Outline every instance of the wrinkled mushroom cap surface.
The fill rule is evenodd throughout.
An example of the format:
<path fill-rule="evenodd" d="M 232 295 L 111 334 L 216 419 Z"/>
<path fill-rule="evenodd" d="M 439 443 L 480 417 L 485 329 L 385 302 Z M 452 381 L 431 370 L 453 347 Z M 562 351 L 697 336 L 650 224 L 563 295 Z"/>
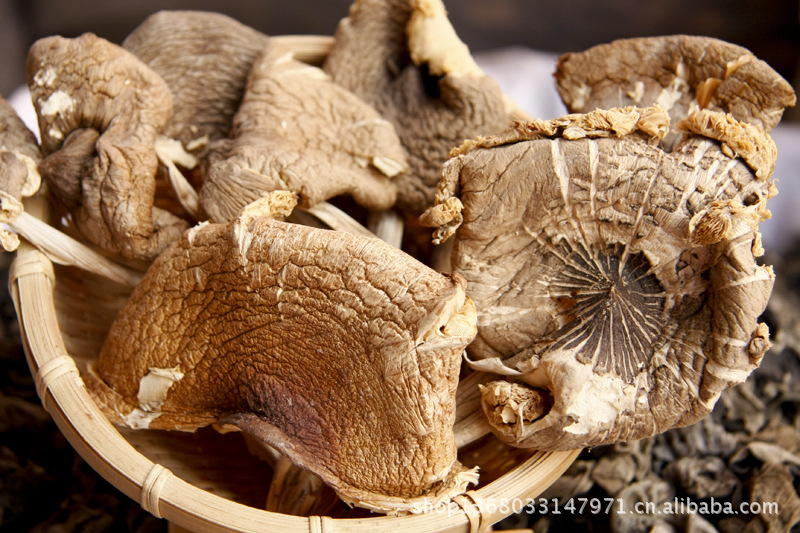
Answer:
<path fill-rule="evenodd" d="M 274 190 L 288 190 L 297 193 L 303 206 L 308 207 L 338 195 L 349 194 L 361 205 L 374 210 L 388 209 L 395 203 L 396 189 L 390 178 L 407 168 L 406 155 L 392 124 L 381 117 L 378 112 L 350 91 L 334 83 L 322 69 L 294 60 L 291 50 L 273 41 L 268 44 L 253 66 L 243 101 L 235 117 L 230 150 L 211 164 L 200 196 L 206 211 L 213 221 L 229 221 L 246 205 Z"/>
<path fill-rule="evenodd" d="M 762 252 L 756 226 L 769 215 L 764 206 L 775 187 L 741 159 L 726 155 L 718 141 L 692 135 L 671 154 L 652 144 L 659 139 L 637 129 L 624 136 L 610 135 L 603 129 L 565 140 L 569 126 L 556 129 L 522 124 L 507 135 L 473 144 L 446 164 L 436 201 L 442 206 L 457 197 L 461 205 L 452 258 L 453 271 L 464 276 L 478 311 L 478 336 L 468 350 L 476 368 L 508 376 L 515 382 L 488 384 L 483 390 L 484 408 L 496 432 L 505 442 L 541 449 L 568 449 L 640 438 L 697 421 L 710 411 L 722 390 L 745 379 L 759 363 L 769 344 L 766 326 L 758 323 L 773 286 L 772 269 L 757 265 L 755 257 Z M 538 402 L 553 402 L 550 411 L 538 420 L 524 414 Z M 595 113 L 651 115 L 632 109 Z M 709 112 L 702 112 L 688 119 L 703 124 Z M 768 142 L 763 134 L 750 142 Z M 583 116 L 569 118 L 583 124 Z"/>
<path fill-rule="evenodd" d="M 481 72 L 465 44 L 459 40 L 449 21 L 441 0 L 356 0 L 351 8 L 349 17 L 342 20 L 337 28 L 334 45 L 323 66 L 337 83 L 351 90 L 371 104 L 388 120 L 393 123 L 409 155 L 409 172 L 397 176 L 398 206 L 417 215 L 432 204 L 441 164 L 447 159 L 449 151 L 466 139 L 500 132 L 511 124 L 503 93 L 495 81 Z"/>
<path fill-rule="evenodd" d="M 78 227 L 88 239 L 102 248 L 130 259 L 149 261 L 178 238 L 187 225 L 183 220 L 153 207 L 158 160 L 153 149 L 156 136 L 170 115 L 171 103 L 169 91 L 163 80 L 134 56 L 120 47 L 92 34 L 85 34 L 73 40 L 56 36 L 38 40 L 30 49 L 27 66 L 28 82 L 38 117 L 44 156 L 40 169 L 55 196 L 71 211 Z"/>
<path fill-rule="evenodd" d="M 200 224 L 155 261 L 112 326 L 96 368 L 96 376 L 87 376 L 87 384 L 112 418 L 128 426 L 188 430 L 214 423 L 236 425 L 278 449 L 293 462 L 316 473 L 348 502 L 385 512 L 408 511 L 420 497 L 448 499 L 461 491 L 472 477 L 457 461 L 453 430 L 456 388 L 463 349 L 475 335 L 474 308 L 465 294 L 463 279 L 441 275 L 380 240 L 284 223 L 247 212 L 229 224 Z"/>
<path fill-rule="evenodd" d="M 586 113 L 593 110 L 630 106 L 644 107 L 657 104 L 669 112 L 673 131 L 661 143 L 669 152 L 682 137 L 675 126 L 695 107 L 732 114 L 736 120 L 761 127 L 768 132 L 780 121 L 784 108 L 795 104 L 795 96 L 791 85 L 768 65 L 743 47 L 708 37 L 677 35 L 619 40 L 591 48 L 583 52 L 566 54 L 559 58 L 555 74 L 557 88 L 570 113 Z"/>
<path fill-rule="evenodd" d="M 163 131 L 163 135 L 180 141 L 186 149 L 207 145 L 211 142 L 228 137 L 234 116 L 243 96 L 249 72 L 253 63 L 268 41 L 267 36 L 223 14 L 188 10 L 184 11 L 161 11 L 150 16 L 125 39 L 122 46 L 140 59 L 164 79 L 172 95 L 173 107 L 172 114 Z"/>

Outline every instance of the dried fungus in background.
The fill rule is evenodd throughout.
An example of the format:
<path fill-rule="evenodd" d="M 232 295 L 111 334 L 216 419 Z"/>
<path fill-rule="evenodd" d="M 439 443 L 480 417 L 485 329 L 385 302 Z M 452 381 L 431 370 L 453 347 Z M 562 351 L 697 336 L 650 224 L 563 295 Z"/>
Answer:
<path fill-rule="evenodd" d="M 41 177 L 37 166 L 42 158 L 36 137 L 25 125 L 16 112 L 6 100 L 0 97 L 0 222 L 9 223 L 23 211 L 22 199 L 36 193 L 41 185 Z M 15 251 L 19 244 L 19 237 L 3 227 L 0 231 L 0 242 L 6 251 Z"/>
<path fill-rule="evenodd" d="M 169 88 L 173 103 L 172 113 L 162 133 L 166 137 L 179 140 L 184 148 L 191 152 L 201 152 L 215 141 L 228 138 L 234 116 L 244 94 L 247 78 L 254 61 L 268 41 L 267 36 L 221 13 L 182 10 L 178 11 L 160 11 L 147 18 L 125 39 L 122 46 L 141 60 L 163 78 Z"/>
<path fill-rule="evenodd" d="M 618 40 L 591 48 L 583 52 L 566 54 L 559 58 L 555 74 L 557 88 L 569 112 L 586 113 L 598 108 L 605 109 L 613 107 L 659 105 L 670 114 L 671 132 L 661 142 L 661 146 L 670 152 L 680 142 L 682 135 L 677 126 L 695 107 L 728 113 L 738 120 L 760 127 L 768 133 L 778 124 L 785 108 L 794 105 L 795 95 L 791 85 L 766 63 L 743 47 L 708 37 L 676 35 Z"/>

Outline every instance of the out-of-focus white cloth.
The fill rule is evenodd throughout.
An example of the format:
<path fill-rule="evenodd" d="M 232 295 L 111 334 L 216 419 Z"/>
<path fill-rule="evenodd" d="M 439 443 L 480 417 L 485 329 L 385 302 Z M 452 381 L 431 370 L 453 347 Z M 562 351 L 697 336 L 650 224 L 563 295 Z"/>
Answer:
<path fill-rule="evenodd" d="M 566 110 L 555 87 L 553 76 L 557 55 L 519 47 L 512 47 L 476 53 L 475 58 L 481 68 L 488 74 L 495 78 L 506 93 L 525 111 L 535 118 L 550 119 L 562 116 Z M 800 124 L 784 123 L 779 125 L 771 134 L 778 148 L 778 158 L 774 175 L 780 194 L 768 202 L 773 218 L 762 223 L 761 228 L 765 248 L 768 252 L 779 254 L 796 239 L 800 237 Z M 21 87 L 10 96 L 9 101 L 26 124 L 38 137 L 38 126 L 36 116 L 26 87 Z"/>
<path fill-rule="evenodd" d="M 494 78 L 506 93 L 525 111 L 534 118 L 548 120 L 562 116 L 568 112 L 555 87 L 554 74 L 557 55 L 519 47 L 511 47 L 475 54 L 475 60 L 484 72 Z"/>
<path fill-rule="evenodd" d="M 14 108 L 18 115 L 26 125 L 37 137 L 40 141 L 37 116 L 31 101 L 29 90 L 26 86 L 19 86 L 8 98 L 9 104 Z"/>

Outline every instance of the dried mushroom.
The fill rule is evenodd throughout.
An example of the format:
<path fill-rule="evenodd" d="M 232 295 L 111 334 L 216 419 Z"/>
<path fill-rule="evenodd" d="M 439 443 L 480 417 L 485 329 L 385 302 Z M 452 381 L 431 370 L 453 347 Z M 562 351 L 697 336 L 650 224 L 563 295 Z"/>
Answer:
<path fill-rule="evenodd" d="M 714 456 L 700 458 L 690 457 L 683 457 L 668 465 L 664 470 L 663 474 L 668 479 L 679 482 L 680 486 L 693 498 L 702 499 L 711 497 L 716 498 L 724 498 L 730 496 L 740 482 L 729 469 L 722 458 Z"/>
<path fill-rule="evenodd" d="M 335 35 L 335 43 L 323 66 L 337 83 L 351 90 L 366 100 L 394 125 L 409 154 L 409 172 L 397 176 L 398 206 L 417 215 L 432 204 L 440 167 L 447 157 L 450 150 L 467 138 L 497 133 L 510 125 L 511 121 L 505 98 L 496 82 L 480 70 L 464 43 L 460 41 L 450 23 L 441 0 L 356 0 L 351 8 L 349 16 L 341 21 Z"/>
<path fill-rule="evenodd" d="M 171 103 L 169 91 L 163 80 L 134 56 L 120 47 L 92 34 L 85 34 L 77 38 L 49 37 L 38 41 L 31 47 L 28 58 L 28 83 L 39 120 L 44 158 L 39 168 L 55 197 L 71 212 L 77 226 L 89 240 L 103 249 L 131 259 L 151 260 L 179 237 L 187 225 L 185 221 L 153 206 L 158 162 L 153 149 L 156 137 L 170 115 Z"/>
<path fill-rule="evenodd" d="M 8 223 L 23 211 L 21 199 L 32 195 L 40 188 L 41 178 L 38 170 L 41 154 L 36 137 L 25 125 L 8 102 L 0 96 L 0 222 Z M 0 228 L 0 243 L 6 251 L 15 251 L 19 244 L 19 239 L 16 234 Z"/>
<path fill-rule="evenodd" d="M 194 152 L 212 142 L 229 137 L 233 118 L 241 101 L 252 64 L 268 42 L 267 36 L 223 14 L 197 11 L 161 11 L 150 16 L 125 39 L 121 46 L 135 55 L 165 80 L 169 88 L 173 103 L 172 114 L 163 131 L 163 136 L 179 140 L 185 149 Z"/>
<path fill-rule="evenodd" d="M 758 515 L 748 525 L 745 529 L 745 533 L 753 533 L 765 531 L 791 531 L 796 525 L 800 524 L 800 496 L 795 486 L 795 479 L 790 469 L 783 465 L 777 464 L 766 464 L 760 468 L 752 481 L 751 498 L 751 509 L 758 509 Z"/>
<path fill-rule="evenodd" d="M 199 224 L 154 262 L 113 325 L 94 370 L 86 375 L 87 385 L 114 422 L 129 426 L 191 431 L 206 425 L 235 426 L 279 450 L 294 463 L 315 473 L 347 502 L 383 512 L 411 512 L 419 499 L 446 500 L 463 491 L 476 475 L 458 464 L 453 430 L 456 388 L 463 350 L 475 335 L 475 312 L 461 278 L 441 275 L 380 240 L 281 222 L 260 215 L 288 213 L 293 204 L 284 193 L 274 193 L 250 206 L 230 224 Z"/>
<path fill-rule="evenodd" d="M 220 222 L 233 219 L 244 206 L 273 190 L 289 190 L 298 194 L 305 208 L 341 194 L 349 194 L 361 205 L 374 210 L 388 209 L 395 203 L 396 189 L 390 178 L 407 168 L 405 152 L 392 125 L 354 94 L 336 84 L 319 68 L 295 60 L 290 49 L 271 40 L 253 66 L 243 100 L 234 120 L 230 149 L 211 163 L 201 191 L 201 201 L 211 220 Z"/>
<path fill-rule="evenodd" d="M 762 253 L 757 225 L 769 215 L 764 204 L 776 191 L 768 179 L 771 162 L 730 156 L 722 144 L 765 146 L 772 141 L 756 127 L 725 130 L 741 137 L 721 142 L 691 133 L 671 154 L 654 145 L 667 130 L 668 116 L 657 107 L 615 109 L 522 124 L 500 136 L 467 142 L 444 167 L 435 205 L 420 218 L 423 224 L 440 227 L 436 234 L 438 241 L 455 233 L 451 269 L 467 278 L 468 291 L 478 310 L 478 335 L 468 350 L 474 368 L 513 378 L 483 386 L 484 410 L 496 434 L 507 443 L 540 449 L 567 449 L 636 439 L 695 422 L 708 414 L 723 390 L 742 381 L 756 368 L 769 345 L 767 326 L 757 323 L 770 295 L 774 278 L 771 268 L 757 265 L 755 257 Z M 706 110 L 689 115 L 684 131 L 699 131 L 732 118 Z M 552 405 L 542 418 L 530 419 L 527 405 Z"/>
<path fill-rule="evenodd" d="M 613 511 L 609 513 L 609 521 L 612 533 L 665 532 L 674 531 L 669 522 L 678 520 L 678 510 L 671 513 L 661 511 L 674 500 L 675 494 L 674 488 L 669 484 L 653 475 L 645 479 L 631 484 L 615 495 Z M 641 510 L 645 512 L 633 512 L 630 510 Z"/>
<path fill-rule="evenodd" d="M 619 40 L 611 43 L 599 45 L 583 52 L 566 54 L 559 58 L 555 75 L 558 90 L 570 113 L 587 113 L 597 108 L 604 109 L 629 106 L 643 107 L 658 104 L 669 113 L 673 130 L 662 142 L 661 146 L 669 151 L 680 142 L 682 133 L 675 127 L 695 107 L 729 113 L 738 121 L 759 126 L 769 133 L 781 119 L 784 108 L 795 104 L 795 96 L 791 85 L 769 66 L 746 49 L 730 43 L 707 37 L 677 35 Z"/>

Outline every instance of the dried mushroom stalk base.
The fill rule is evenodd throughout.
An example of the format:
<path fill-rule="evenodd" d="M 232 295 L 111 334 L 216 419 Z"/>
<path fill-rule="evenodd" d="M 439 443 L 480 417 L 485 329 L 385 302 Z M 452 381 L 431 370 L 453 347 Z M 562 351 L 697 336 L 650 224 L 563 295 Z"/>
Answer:
<path fill-rule="evenodd" d="M 777 192 L 769 180 L 774 162 L 774 146 L 763 130 L 714 111 L 694 111 L 679 127 L 688 133 L 671 154 L 656 145 L 670 128 L 667 113 L 658 107 L 606 110 L 520 125 L 499 136 L 468 142 L 445 164 L 434 207 L 422 217 L 422 223 L 436 228 L 439 242 L 454 234 L 452 269 L 467 279 L 467 289 L 478 310 L 478 336 L 468 349 L 472 367 L 508 377 L 482 388 L 483 408 L 494 431 L 506 443 L 539 449 L 569 449 L 640 438 L 695 422 L 708 414 L 723 390 L 746 379 L 769 347 L 767 326 L 757 323 L 773 288 L 773 271 L 755 262 L 762 251 L 757 224 L 769 216 L 765 202 Z"/>
<path fill-rule="evenodd" d="M 454 437 L 455 393 L 463 350 L 475 335 L 475 311 L 460 277 L 439 274 L 382 241 L 276 221 L 265 215 L 289 214 L 295 200 L 290 194 L 277 193 L 253 204 L 229 224 L 203 224 L 192 229 L 155 261 L 114 322 L 93 372 L 86 377 L 88 388 L 112 420 L 127 426 L 191 431 L 210 424 L 241 429 L 279 450 L 296 464 L 316 473 L 347 502 L 381 512 L 400 513 L 412 511 L 420 499 L 449 501 L 477 477 L 458 463 Z"/>

